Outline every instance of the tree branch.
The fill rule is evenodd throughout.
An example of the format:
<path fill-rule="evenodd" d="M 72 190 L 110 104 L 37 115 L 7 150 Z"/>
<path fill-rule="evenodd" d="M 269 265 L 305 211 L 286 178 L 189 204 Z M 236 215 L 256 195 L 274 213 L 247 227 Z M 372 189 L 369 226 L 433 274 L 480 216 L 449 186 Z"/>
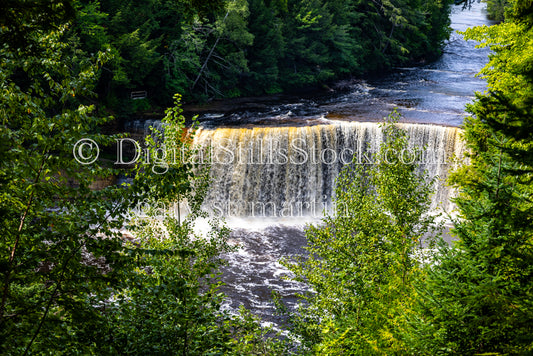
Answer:
<path fill-rule="evenodd" d="M 16 238 L 9 257 L 7 270 L 6 275 L 4 281 L 4 286 L 2 294 L 2 298 L 0 306 L 0 325 L 3 324 L 4 318 L 5 306 L 9 292 L 9 286 L 13 264 L 18 246 L 20 241 L 21 232 L 23 228 L 30 209 L 32 205 L 34 197 L 35 190 L 32 190 L 26 208 L 21 217 L 20 223 L 16 234 Z M 48 157 L 48 154 L 45 154 L 42 161 L 36 177 L 34 183 L 35 184 L 39 181 L 44 165 Z"/>

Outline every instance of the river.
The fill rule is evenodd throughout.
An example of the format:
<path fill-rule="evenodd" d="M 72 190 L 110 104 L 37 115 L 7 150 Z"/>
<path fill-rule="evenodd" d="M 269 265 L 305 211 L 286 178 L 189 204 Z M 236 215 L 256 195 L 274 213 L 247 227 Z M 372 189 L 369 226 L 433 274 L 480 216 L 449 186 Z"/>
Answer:
<path fill-rule="evenodd" d="M 475 49 L 475 41 L 464 41 L 462 36 L 455 31 L 465 31 L 469 27 L 494 24 L 486 18 L 484 3 L 474 2 L 470 9 L 463 10 L 462 6 L 452 6 L 451 25 L 453 31 L 443 50 L 443 55 L 435 62 L 415 67 L 397 68 L 391 73 L 381 77 L 349 81 L 340 81 L 333 88 L 332 92 L 297 100 L 282 98 L 282 104 L 278 98 L 271 100 L 265 99 L 260 102 L 242 102 L 241 106 L 248 109 L 234 109 L 229 112 L 216 112 L 216 104 L 210 113 L 201 115 L 200 120 L 208 127 L 256 125 L 269 125 L 274 126 L 285 125 L 327 123 L 327 120 L 379 121 L 396 107 L 402 115 L 405 122 L 421 123 L 451 126 L 460 126 L 463 120 L 465 104 L 469 103 L 474 97 L 474 92 L 485 90 L 486 82 L 475 75 L 487 63 L 488 49 Z"/>

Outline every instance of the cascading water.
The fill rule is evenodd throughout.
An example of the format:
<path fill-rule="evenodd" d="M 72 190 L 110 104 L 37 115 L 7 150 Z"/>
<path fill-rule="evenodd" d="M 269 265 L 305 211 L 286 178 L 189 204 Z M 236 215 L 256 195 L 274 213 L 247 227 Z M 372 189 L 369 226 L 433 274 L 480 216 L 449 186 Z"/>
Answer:
<path fill-rule="evenodd" d="M 208 148 L 209 154 L 201 157 L 210 161 L 212 184 L 205 203 L 208 209 L 220 216 L 233 217 L 322 217 L 323 211 L 332 208 L 332 198 L 336 180 L 343 166 L 349 164 L 375 164 L 376 154 L 383 139 L 383 133 L 379 124 L 359 122 L 337 122 L 325 125 L 290 127 L 261 127 L 202 129 L 195 136 L 195 144 L 204 149 Z M 445 182 L 454 157 L 460 159 L 464 154 L 464 147 L 459 137 L 460 129 L 452 127 L 416 124 L 397 124 L 407 131 L 410 139 L 408 149 L 401 152 L 391 152 L 391 159 L 399 159 L 406 163 L 414 162 L 432 178 L 437 178 L 432 208 L 452 209 L 450 199 L 452 192 Z"/>

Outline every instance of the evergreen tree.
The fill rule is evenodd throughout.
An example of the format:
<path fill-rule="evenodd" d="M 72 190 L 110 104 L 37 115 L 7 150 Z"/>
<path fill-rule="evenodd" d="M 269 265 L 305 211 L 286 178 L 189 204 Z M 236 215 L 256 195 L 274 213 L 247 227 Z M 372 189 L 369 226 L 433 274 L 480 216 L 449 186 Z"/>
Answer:
<path fill-rule="evenodd" d="M 481 72 L 487 79 L 490 91 L 486 94 L 477 94 L 477 99 L 468 109 L 473 115 L 464 125 L 464 137 L 470 152 L 468 164 L 454 173 L 453 180 L 461 194 L 456 200 L 460 215 L 455 224 L 454 232 L 460 240 L 455 247 L 443 249 L 436 265 L 430 268 L 429 276 L 422 289 L 421 310 L 422 322 L 418 324 L 420 347 L 429 354 L 444 351 L 459 354 L 526 354 L 533 350 L 533 174 L 533 81 L 532 10 L 528 1 L 512 1 L 511 21 L 495 26 L 470 29 L 466 32 L 466 38 L 481 41 L 483 46 L 491 46 L 490 63 Z"/>
<path fill-rule="evenodd" d="M 288 12 L 283 14 L 284 24 L 284 37 L 290 50 L 286 52 L 282 62 L 282 74 L 287 88 L 294 88 L 302 85 L 313 85 L 331 79 L 335 73 L 330 70 L 331 56 L 326 45 L 335 30 L 335 26 L 332 23 L 332 16 L 322 0 L 301 1 L 297 0 L 288 0 Z"/>
<path fill-rule="evenodd" d="M 114 55 L 102 70 L 97 90 L 101 97 L 100 101 L 123 116 L 170 104 L 170 93 L 182 92 L 187 100 L 207 100 L 213 98 L 277 92 L 309 86 L 316 86 L 347 75 L 357 75 L 385 69 L 410 61 L 434 58 L 449 33 L 448 22 L 450 0 L 423 2 L 419 0 L 381 1 L 351 0 L 347 1 L 301 0 L 228 0 L 211 2 L 156 0 L 142 2 L 107 0 L 76 0 L 71 3 L 77 14 L 71 36 L 74 46 L 83 49 L 88 54 L 107 50 Z M 149 98 L 135 101 L 130 99 L 130 91 L 147 91 Z"/>
<path fill-rule="evenodd" d="M 249 30 L 254 37 L 253 45 L 248 49 L 247 54 L 249 73 L 246 73 L 243 81 L 246 91 L 251 93 L 258 94 L 258 89 L 263 93 L 276 93 L 282 90 L 281 85 L 282 79 L 280 75 L 279 63 L 285 54 L 286 46 L 283 36 L 283 23 L 280 18 L 280 11 L 272 1 L 268 6 L 264 0 L 249 0 L 250 13 Z"/>

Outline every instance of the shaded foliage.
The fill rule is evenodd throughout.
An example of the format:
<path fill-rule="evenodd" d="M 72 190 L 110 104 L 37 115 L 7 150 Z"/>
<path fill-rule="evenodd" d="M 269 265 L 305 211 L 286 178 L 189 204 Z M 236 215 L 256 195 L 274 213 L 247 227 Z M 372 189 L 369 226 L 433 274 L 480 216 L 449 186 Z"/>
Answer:
<path fill-rule="evenodd" d="M 128 263 L 117 229 L 121 227 L 127 204 L 119 205 L 124 193 L 117 185 L 96 192 L 90 186 L 98 177 L 108 177 L 117 172 L 94 164 L 82 165 L 73 158 L 73 151 L 89 158 L 95 154 L 95 143 L 102 147 L 111 143 L 113 138 L 98 133 L 99 124 L 109 120 L 94 114 L 94 107 L 86 104 L 99 68 L 105 59 L 104 53 L 92 58 L 78 56 L 64 41 L 65 28 L 60 26 L 59 30 L 41 34 L 41 30 L 28 34 L 39 49 L 32 53 L 6 46 L 0 49 L 1 63 L 0 84 L 2 107 L 0 133 L 0 150 L 2 158 L 0 165 L 0 195 L 1 263 L 0 346 L 8 354 L 25 354 L 48 350 L 82 350 L 89 353 L 96 346 L 87 340 L 93 339 L 103 320 L 98 305 L 110 295 L 109 285 L 120 285 Z M 79 139 L 92 139 L 92 143 L 74 148 Z"/>
<path fill-rule="evenodd" d="M 449 35 L 449 8 L 452 0 L 425 2 L 419 0 L 385 1 L 352 0 L 348 1 L 300 0 L 277 1 L 255 0 L 232 0 L 192 4 L 184 1 L 156 0 L 142 2 L 105 0 L 99 2 L 84 0 L 77 0 L 75 4 L 78 15 L 74 23 L 73 34 L 84 51 L 91 53 L 106 49 L 116 55 L 103 69 L 98 89 L 104 103 L 115 110 L 126 114 L 138 110 L 129 95 L 131 91 L 147 91 L 149 104 L 155 108 L 169 105 L 170 93 L 179 92 L 184 93 L 186 100 L 205 100 L 217 97 L 229 97 L 279 92 L 309 86 L 315 86 L 346 75 L 357 75 L 386 69 L 409 62 L 432 59 L 439 54 L 442 43 Z"/>
<path fill-rule="evenodd" d="M 48 31 L 57 29 L 66 22 L 72 20 L 76 15 L 72 0 L 5 0 L 0 5 L 0 43 L 5 44 L 13 48 L 17 48 L 20 50 L 36 51 L 39 47 L 33 32 L 40 30 Z"/>

